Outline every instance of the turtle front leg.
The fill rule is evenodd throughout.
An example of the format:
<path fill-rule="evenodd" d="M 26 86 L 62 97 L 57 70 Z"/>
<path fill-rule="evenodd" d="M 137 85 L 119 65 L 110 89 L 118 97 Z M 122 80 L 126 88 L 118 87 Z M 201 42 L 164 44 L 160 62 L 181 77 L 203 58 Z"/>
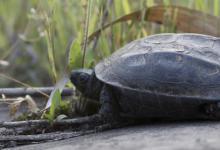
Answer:
<path fill-rule="evenodd" d="M 100 97 L 99 102 L 100 100 L 101 107 L 98 114 L 95 114 L 91 116 L 88 116 L 87 119 L 83 120 L 84 117 L 80 118 L 76 118 L 77 121 L 80 122 L 80 125 L 86 124 L 87 123 L 90 129 L 92 129 L 90 128 L 96 129 L 99 131 L 105 130 L 113 128 L 116 128 L 128 125 L 130 124 L 130 122 L 123 120 L 120 116 L 120 108 L 118 103 L 114 96 L 114 94 L 110 86 L 104 85 L 100 93 Z"/>
<path fill-rule="evenodd" d="M 99 113 L 102 116 L 104 123 L 111 123 L 118 122 L 120 121 L 119 106 L 119 105 L 114 97 L 114 95 L 110 87 L 106 85 L 104 85 L 100 94 L 100 99 L 101 107 Z"/>
<path fill-rule="evenodd" d="M 104 85 L 101 92 L 100 97 L 101 109 L 100 107 L 99 114 L 102 121 L 105 126 L 105 127 L 109 127 L 106 129 L 114 128 L 118 128 L 126 126 L 134 125 L 139 123 L 140 121 L 133 119 L 134 118 L 123 117 L 120 115 L 121 109 L 120 111 L 120 106 L 118 100 L 113 96 L 115 96 L 112 90 L 108 85 Z"/>

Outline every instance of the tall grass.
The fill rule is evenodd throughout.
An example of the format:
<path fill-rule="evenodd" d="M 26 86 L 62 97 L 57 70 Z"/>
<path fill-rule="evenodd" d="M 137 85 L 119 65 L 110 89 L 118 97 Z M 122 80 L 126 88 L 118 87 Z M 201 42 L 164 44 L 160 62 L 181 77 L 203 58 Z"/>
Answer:
<path fill-rule="evenodd" d="M 10 62 L 10 66 L 5 68 L 0 67 L 0 71 L 9 74 L 19 80 L 29 83 L 34 86 L 47 85 L 52 84 L 55 79 L 59 77 L 60 73 L 63 69 L 66 59 L 66 51 L 69 47 L 68 43 L 73 40 L 79 43 L 83 42 L 85 37 L 83 28 L 86 14 L 85 5 L 89 1 L 85 0 L 80 1 L 72 0 L 50 0 L 52 1 L 23 0 L 17 1 L 11 0 L 0 1 L 0 60 L 5 60 Z M 161 4 L 168 5 L 177 5 L 202 11 L 216 16 L 220 16 L 220 0 L 141 0 L 137 1 L 129 0 L 107 0 L 104 2 L 100 0 L 92 0 L 88 28 L 88 34 L 92 33 L 102 26 L 124 15 L 137 10 L 145 10 L 149 7 Z M 176 32 L 174 24 L 175 24 L 175 15 L 170 18 L 165 18 L 167 23 L 160 25 L 150 23 L 143 20 L 141 21 L 130 21 L 117 24 L 112 26 L 103 32 L 95 39 L 95 43 L 90 43 L 86 48 L 85 63 L 85 67 L 91 67 L 100 60 L 109 55 L 115 50 L 132 40 L 151 34 L 162 32 Z M 4 80 L 0 78 L 0 87 L 13 86 L 12 82 Z M 79 51 L 75 50 L 77 54 L 72 63 L 81 63 L 82 59 L 78 55 Z M 79 65 L 72 65 L 73 68 L 79 67 Z M 206 17 L 205 19 L 200 22 L 206 22 Z M 80 46 L 72 46 L 72 48 L 78 47 Z M 71 53 L 75 53 L 73 49 Z"/>

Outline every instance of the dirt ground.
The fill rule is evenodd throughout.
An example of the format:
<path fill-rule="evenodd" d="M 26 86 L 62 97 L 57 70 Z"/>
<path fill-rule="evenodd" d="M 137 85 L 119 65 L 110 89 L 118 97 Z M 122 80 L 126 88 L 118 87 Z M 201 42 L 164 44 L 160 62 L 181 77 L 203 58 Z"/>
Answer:
<path fill-rule="evenodd" d="M 147 150 L 145 149 L 154 150 L 220 150 L 220 122 L 179 122 L 175 123 L 146 124 L 146 125 L 117 129 L 100 133 L 93 134 L 65 140 L 25 146 L 10 149 L 15 150 L 22 150 L 26 149 L 31 150 L 68 150 L 72 149 L 77 150 L 124 150 Z"/>

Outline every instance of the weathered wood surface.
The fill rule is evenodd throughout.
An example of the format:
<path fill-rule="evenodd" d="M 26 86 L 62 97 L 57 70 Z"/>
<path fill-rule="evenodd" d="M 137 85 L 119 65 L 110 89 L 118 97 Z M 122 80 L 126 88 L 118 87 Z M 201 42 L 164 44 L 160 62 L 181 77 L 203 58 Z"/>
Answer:
<path fill-rule="evenodd" d="M 110 150 L 143 150 L 147 149 L 154 150 L 205 150 L 209 149 L 214 150 L 220 150 L 220 141 L 219 143 L 220 135 L 220 122 L 176 122 L 178 123 L 150 124 L 145 125 L 113 130 L 100 133 L 93 134 L 70 139 L 66 140 L 46 143 L 33 145 L 23 146 L 12 149 L 15 150 L 21 150 L 25 149 L 34 150 L 64 150 L 68 149 L 81 150 L 95 150 L 99 149 Z"/>

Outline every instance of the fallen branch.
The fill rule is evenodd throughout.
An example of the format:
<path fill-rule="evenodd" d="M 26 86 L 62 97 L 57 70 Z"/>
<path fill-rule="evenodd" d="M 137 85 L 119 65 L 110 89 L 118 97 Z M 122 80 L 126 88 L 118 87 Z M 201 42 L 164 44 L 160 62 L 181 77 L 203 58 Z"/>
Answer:
<path fill-rule="evenodd" d="M 42 92 L 43 94 L 44 92 L 47 96 L 48 95 L 53 91 L 54 87 L 35 87 L 31 88 L 0 88 L 0 95 L 2 95 L 2 94 L 6 96 L 7 97 L 13 97 L 29 95 L 32 96 L 42 96 Z M 64 88 L 62 94 L 62 96 L 69 96 L 73 95 L 74 92 L 72 88 Z M 46 95 L 43 95 L 43 97 L 44 96 Z"/>
<path fill-rule="evenodd" d="M 34 126 L 42 125 L 40 126 L 48 125 L 50 124 L 48 120 L 29 120 L 27 121 L 18 121 L 6 122 L 8 121 L 2 122 L 0 123 L 0 127 L 11 128 L 13 128 L 25 126 L 31 126 L 29 127 Z"/>
<path fill-rule="evenodd" d="M 31 141 L 35 142 L 50 141 L 60 140 L 74 137 L 81 136 L 87 134 L 96 132 L 93 130 L 88 130 L 86 131 L 70 132 L 65 132 L 67 133 L 63 132 L 51 133 L 38 134 L 34 135 L 16 135 L 4 136 L 0 136 L 0 142 L 12 141 L 23 142 Z"/>
<path fill-rule="evenodd" d="M 17 145 L 21 145 L 35 143 L 51 141 L 61 140 L 80 136 L 106 130 L 107 129 L 109 129 L 110 125 L 106 125 L 96 126 L 95 124 L 91 124 L 92 129 L 84 126 L 84 130 L 77 130 L 80 128 L 75 128 L 75 132 L 68 132 L 68 130 L 72 130 L 71 126 L 72 127 L 78 125 L 85 125 L 85 123 L 87 123 L 92 122 L 90 121 L 98 118 L 95 114 L 94 116 L 90 117 L 85 117 L 72 119 L 68 119 L 56 121 L 54 121 L 52 125 L 48 120 L 32 120 L 26 121 L 8 122 L 4 122 L 0 123 L 0 130 L 2 127 L 2 130 L 0 134 L 0 146 L 4 148 L 8 147 L 12 147 Z M 66 126 L 70 128 L 64 128 L 65 132 L 57 132 L 43 133 L 42 131 L 45 131 L 44 128 L 40 129 L 42 125 L 50 128 L 50 129 L 56 126 L 61 126 L 65 125 Z M 33 134 L 30 134 L 32 129 L 37 130 L 41 130 L 40 134 L 36 134 L 37 132 Z M 50 131 L 54 131 L 53 128 L 52 130 L 48 130 Z M 6 129 L 9 128 L 11 129 Z M 9 133 L 11 134 L 6 134 Z"/>
<path fill-rule="evenodd" d="M 31 144 L 36 143 L 52 141 L 64 140 L 65 139 L 72 138 L 85 135 L 88 134 L 94 133 L 97 131 L 95 130 L 85 130 L 87 131 L 69 132 L 64 132 L 48 133 L 33 135 L 14 135 L 4 136 L 0 136 L 0 147 L 3 148 L 13 147 L 19 145 Z"/>
<path fill-rule="evenodd" d="M 0 128 L 4 127 L 7 128 L 12 128 L 28 126 L 30 127 L 35 126 L 47 126 L 51 125 L 58 126 L 72 126 L 77 125 L 84 124 L 88 122 L 88 123 L 92 120 L 98 120 L 97 117 L 98 116 L 89 116 L 87 117 L 82 117 L 71 119 L 67 119 L 59 120 L 55 121 L 52 123 L 47 120 L 36 120 L 20 121 L 4 122 L 0 122 Z"/>

